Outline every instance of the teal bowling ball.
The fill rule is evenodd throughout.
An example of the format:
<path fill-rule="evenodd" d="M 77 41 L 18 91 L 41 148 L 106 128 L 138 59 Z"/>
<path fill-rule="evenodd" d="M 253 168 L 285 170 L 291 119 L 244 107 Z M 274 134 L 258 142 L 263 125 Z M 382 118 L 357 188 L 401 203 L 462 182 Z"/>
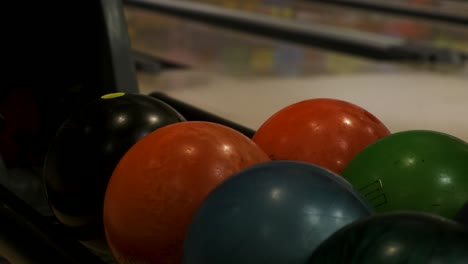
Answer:
<path fill-rule="evenodd" d="M 112 93 L 102 96 L 78 109 L 64 121 L 50 144 L 46 157 L 43 169 L 45 188 L 49 205 L 60 224 L 78 240 L 85 241 L 92 247 L 99 247 L 105 239 L 103 228 L 102 212 L 105 191 L 115 166 L 128 149 L 145 136 L 155 130 L 164 126 L 186 120 L 176 110 L 160 100 L 141 94 Z"/>
<path fill-rule="evenodd" d="M 313 253 L 309 259 L 308 264 L 392 264 L 413 263 L 436 264 L 468 264 L 468 231 L 452 220 L 436 215 L 412 211 L 400 211 L 373 215 L 350 224 L 336 232 L 321 244 Z"/>
<path fill-rule="evenodd" d="M 304 263 L 316 247 L 329 236 L 342 227 L 364 217 L 371 215 L 372 209 L 361 196 L 341 177 L 330 171 L 312 164 L 298 161 L 271 161 L 252 166 L 232 176 L 222 183 L 208 195 L 193 217 L 184 241 L 183 254 L 183 264 L 227 264 L 232 263 L 241 264 L 277 263 L 300 264 Z"/>

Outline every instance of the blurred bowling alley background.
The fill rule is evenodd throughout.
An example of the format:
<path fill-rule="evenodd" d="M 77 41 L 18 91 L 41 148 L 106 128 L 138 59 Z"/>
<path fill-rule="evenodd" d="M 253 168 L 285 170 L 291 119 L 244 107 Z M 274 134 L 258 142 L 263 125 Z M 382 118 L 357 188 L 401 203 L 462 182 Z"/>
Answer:
<path fill-rule="evenodd" d="M 166 264 L 281 263 L 360 263 L 468 263 L 468 2 L 458 0 L 186 0 L 103 0 L 79 3 L 8 3 L 5 11 L 22 19 L 10 20 L 5 30 L 4 80 L 0 94 L 0 263 L 158 263 Z"/>

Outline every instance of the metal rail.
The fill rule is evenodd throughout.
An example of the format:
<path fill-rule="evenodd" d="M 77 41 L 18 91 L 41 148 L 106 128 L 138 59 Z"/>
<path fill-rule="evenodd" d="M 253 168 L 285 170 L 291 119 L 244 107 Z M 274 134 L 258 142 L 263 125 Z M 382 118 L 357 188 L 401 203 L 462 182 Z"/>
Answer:
<path fill-rule="evenodd" d="M 174 98 L 164 93 L 160 92 L 154 92 L 149 95 L 163 101 L 168 104 L 174 108 L 180 113 L 189 121 L 206 121 L 221 124 L 236 130 L 248 137 L 251 138 L 255 135 L 255 130 L 252 129 L 239 124 L 216 115 Z"/>
<path fill-rule="evenodd" d="M 358 0 L 308 0 L 314 2 L 319 2 L 327 4 L 331 4 L 335 5 L 344 6 L 389 13 L 410 16 L 439 21 L 459 24 L 464 25 L 468 25 L 468 14 L 461 14 L 440 9 L 436 9 L 435 7 L 418 7 L 396 3 L 392 1 Z"/>
<path fill-rule="evenodd" d="M 1 255 L 7 259 L 19 261 L 19 263 L 62 263 L 79 264 L 83 263 L 96 264 L 103 264 L 104 262 L 77 241 L 73 239 L 57 225 L 54 225 L 49 218 L 41 215 L 5 187 L 0 184 L 0 243 L 2 250 Z"/>

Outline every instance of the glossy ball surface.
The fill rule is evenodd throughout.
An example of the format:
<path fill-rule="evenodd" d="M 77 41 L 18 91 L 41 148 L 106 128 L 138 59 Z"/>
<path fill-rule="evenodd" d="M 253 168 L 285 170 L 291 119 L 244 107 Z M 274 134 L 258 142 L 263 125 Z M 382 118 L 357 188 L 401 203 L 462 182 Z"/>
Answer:
<path fill-rule="evenodd" d="M 339 174 L 347 164 L 354 156 L 371 143 L 390 134 L 390 132 L 381 121 L 364 109 L 354 104 L 341 100 L 325 98 L 319 98 L 302 101 L 288 106 L 277 112 L 264 122 L 255 134 L 253 140 L 269 155 L 272 160 L 295 160 L 309 162 L 331 170 Z"/>
<path fill-rule="evenodd" d="M 342 173 L 343 177 L 347 180 L 368 199 L 377 212 L 384 212 L 402 210 L 411 210 L 425 212 L 440 215 L 452 219 L 468 199 L 468 144 L 462 140 L 446 134 L 435 131 L 416 130 L 395 133 L 372 144 L 357 155 L 348 165 Z"/>
<path fill-rule="evenodd" d="M 248 168 L 231 177 L 214 189 L 200 207 L 192 221 L 184 243 L 184 264 L 203 264 L 236 263 L 252 264 L 263 263 L 282 263 L 303 264 L 318 245 L 338 229 L 356 220 L 370 215 L 373 211 L 363 198 L 341 177 L 330 171 L 305 162 L 291 161 L 271 161 Z"/>
<path fill-rule="evenodd" d="M 149 133 L 157 129 L 170 124 L 184 121 L 183 117 L 171 107 L 161 101 L 145 95 L 117 93 L 106 95 L 88 104 L 68 118 L 59 129 L 48 151 L 44 165 L 43 172 L 48 201 L 54 213 L 58 220 L 76 234 L 77 238 L 81 240 L 91 240 L 103 238 L 102 212 L 105 190 L 114 169 L 120 159 L 131 146 Z"/>
<path fill-rule="evenodd" d="M 396 212 L 392 213 L 379 214 L 354 222 L 335 233 L 320 245 L 312 255 L 307 264 L 373 264 L 377 263 L 384 264 L 417 263 L 442 263 L 461 264 L 468 263 L 468 231 L 454 222 L 447 219 L 433 215 L 410 212 Z"/>
<path fill-rule="evenodd" d="M 267 156 L 253 141 L 242 134 L 228 127 L 210 122 L 188 121 L 167 126 L 152 133 L 134 145 L 124 156 L 117 166 L 109 182 L 105 198 L 104 213 L 104 222 L 108 244 L 119 263 L 180 263 L 182 255 L 182 246 L 184 237 L 193 215 L 207 194 L 228 177 L 245 168 L 269 160 Z"/>

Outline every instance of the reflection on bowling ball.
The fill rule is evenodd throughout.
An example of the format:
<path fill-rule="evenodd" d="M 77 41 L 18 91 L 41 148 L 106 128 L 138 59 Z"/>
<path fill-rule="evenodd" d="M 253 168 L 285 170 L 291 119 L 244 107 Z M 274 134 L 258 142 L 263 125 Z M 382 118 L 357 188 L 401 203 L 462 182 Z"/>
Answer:
<path fill-rule="evenodd" d="M 334 99 L 321 98 L 302 101 L 288 106 L 277 112 L 264 122 L 252 139 L 274 160 L 293 160 L 309 162 L 329 169 L 339 174 L 350 160 L 360 151 L 373 142 L 390 134 L 385 125 L 369 112 L 358 106 L 348 102 Z"/>
<path fill-rule="evenodd" d="M 200 207 L 193 219 L 185 240 L 183 264 L 253 263 L 304 263 L 316 247 L 324 240 L 338 229 L 356 220 L 371 215 L 371 208 L 361 196 L 341 177 L 330 171 L 309 163 L 294 161 L 271 161 L 248 168 L 231 177 L 214 189 Z"/>
<path fill-rule="evenodd" d="M 122 263 L 180 263 L 184 236 L 193 215 L 207 194 L 224 180 L 240 170 L 258 163 L 269 161 L 268 157 L 253 141 L 237 131 L 225 126 L 209 122 L 189 121 L 166 126 L 153 132 L 134 145 L 123 157 L 117 166 L 109 182 L 104 203 L 104 225 L 109 246 L 117 260 Z"/>
<path fill-rule="evenodd" d="M 462 140 L 446 134 L 434 131 L 414 130 L 395 133 L 372 144 L 357 155 L 348 165 L 342 173 L 345 178 L 369 200 L 377 212 L 383 212 L 399 210 L 413 210 L 440 215 L 452 219 L 468 199 L 468 144 Z"/>
<path fill-rule="evenodd" d="M 335 233 L 322 243 L 311 256 L 308 263 L 313 264 L 377 264 L 424 263 L 433 264 L 438 263 L 463 264 L 468 263 L 468 231 L 456 223 L 439 216 L 413 212 L 393 212 L 391 213 L 377 214 L 357 221 L 348 225 Z"/>
<path fill-rule="evenodd" d="M 149 133 L 161 127 L 174 123 L 184 121 L 183 117 L 175 110 L 163 102 L 148 96 L 136 94 L 115 93 L 106 95 L 88 104 L 71 116 L 59 129 L 48 151 L 43 169 L 45 185 L 49 203 L 54 213 L 60 222 L 69 227 L 72 232 L 76 231 L 77 238 L 81 240 L 93 240 L 100 236 L 104 238 L 102 223 L 102 212 L 105 190 L 109 179 L 116 164 L 127 150 L 136 142 Z"/>

